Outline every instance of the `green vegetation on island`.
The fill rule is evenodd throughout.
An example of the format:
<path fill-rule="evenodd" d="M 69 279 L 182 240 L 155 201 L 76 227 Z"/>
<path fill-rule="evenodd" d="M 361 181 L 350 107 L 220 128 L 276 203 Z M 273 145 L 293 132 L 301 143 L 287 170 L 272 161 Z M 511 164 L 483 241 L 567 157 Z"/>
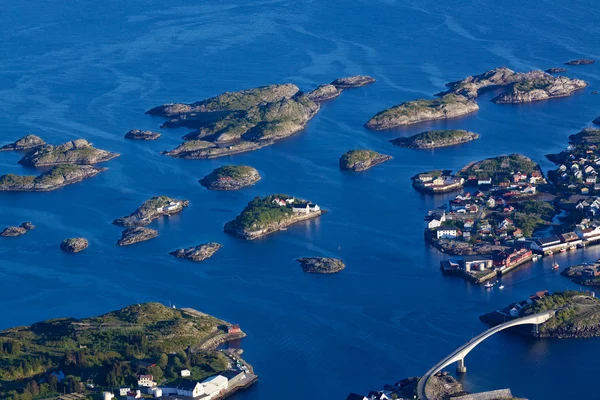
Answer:
<path fill-rule="evenodd" d="M 467 179 L 474 175 L 477 179 L 492 178 L 496 179 L 505 178 L 512 173 L 520 172 L 528 175 L 534 172 L 541 173 L 539 165 L 526 156 L 519 154 L 513 154 L 509 155 L 504 155 L 490 158 L 477 162 L 471 163 L 461 169 L 456 175 Z"/>
<path fill-rule="evenodd" d="M 30 191 L 34 192 L 41 191 L 50 191 L 94 176 L 101 172 L 106 170 L 106 168 L 97 168 L 87 165 L 76 165 L 66 164 L 56 166 L 38 176 L 25 176 L 10 174 L 0 176 L 0 191 Z"/>
<path fill-rule="evenodd" d="M 28 150 L 32 149 L 37 148 L 46 144 L 44 140 L 38 136 L 31 134 L 25 136 L 10 144 L 5 145 L 0 147 L 0 151 L 13 151 Z"/>
<path fill-rule="evenodd" d="M 478 110 L 479 108 L 475 102 L 460 95 L 449 94 L 440 98 L 428 100 L 422 99 L 406 102 L 382 111 L 378 113 L 367 122 L 364 126 L 370 129 L 380 130 L 393 128 L 399 126 L 413 124 L 426 121 L 451 118 L 462 116 Z"/>
<path fill-rule="evenodd" d="M 429 149 L 455 145 L 468 142 L 479 138 L 479 134 L 464 130 L 429 130 L 406 138 L 402 137 L 391 140 L 390 142 L 395 145 L 405 147 L 419 149 Z"/>
<path fill-rule="evenodd" d="M 107 161 L 118 156 L 118 154 L 95 148 L 90 143 L 83 139 L 79 139 L 56 146 L 52 145 L 44 145 L 26 154 L 19 162 L 24 165 L 37 167 L 42 166 L 51 166 L 63 164 L 69 164 L 88 165 Z"/>
<path fill-rule="evenodd" d="M 341 169 L 355 171 L 357 172 L 366 170 L 377 164 L 390 160 L 392 157 L 388 155 L 381 154 L 371 150 L 360 149 L 362 150 L 352 150 L 347 152 L 342 155 L 339 161 L 339 165 Z"/>
<path fill-rule="evenodd" d="M 236 190 L 255 183 L 261 179 L 260 175 L 256 169 L 250 166 L 236 165 L 227 165 L 216 169 L 199 181 L 201 184 L 209 189 L 216 190 Z"/>
<path fill-rule="evenodd" d="M 211 343 L 218 343 L 236 335 L 227 334 L 229 323 L 192 310 L 177 310 L 158 303 L 145 303 L 130 306 L 96 317 L 79 319 L 71 318 L 61 318 L 35 323 L 30 326 L 15 327 L 0 332 L 0 398 L 14 400 L 43 398 L 65 392 L 79 392 L 83 390 L 82 378 L 93 376 L 95 386 L 111 388 L 127 385 L 131 387 L 137 386 L 137 374 L 151 374 L 156 382 L 177 378 L 181 369 L 190 369 L 192 379 L 202 379 L 228 369 L 228 358 Z M 59 381 L 58 376 L 63 374 L 65 378 Z M 240 331 L 236 337 L 244 336 Z"/>

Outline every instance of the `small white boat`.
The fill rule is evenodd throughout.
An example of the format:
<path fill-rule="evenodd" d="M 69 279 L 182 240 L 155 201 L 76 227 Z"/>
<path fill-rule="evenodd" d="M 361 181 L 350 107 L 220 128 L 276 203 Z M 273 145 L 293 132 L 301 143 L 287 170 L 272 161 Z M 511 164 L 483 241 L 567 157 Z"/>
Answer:
<path fill-rule="evenodd" d="M 533 254 L 532 261 L 534 261 L 534 262 L 538 260 L 539 256 L 538 255 L 534 255 Z"/>
<path fill-rule="evenodd" d="M 504 289 L 504 285 L 500 285 L 498 288 L 501 290 Z"/>
<path fill-rule="evenodd" d="M 559 269 L 559 265 L 555 260 L 552 265 L 552 270 L 556 270 Z"/>
<path fill-rule="evenodd" d="M 484 287 L 489 289 L 493 287 L 494 285 L 494 283 L 489 283 L 489 282 L 485 284 Z"/>

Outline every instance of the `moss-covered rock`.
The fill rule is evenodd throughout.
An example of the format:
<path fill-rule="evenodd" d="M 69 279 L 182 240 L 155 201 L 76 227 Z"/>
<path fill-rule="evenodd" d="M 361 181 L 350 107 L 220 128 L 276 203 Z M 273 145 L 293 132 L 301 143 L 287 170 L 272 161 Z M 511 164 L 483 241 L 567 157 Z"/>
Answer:
<path fill-rule="evenodd" d="M 304 258 L 300 258 L 296 260 L 300 263 L 302 268 L 304 272 L 309 273 L 327 274 L 331 274 L 339 272 L 345 269 L 345 265 L 343 261 L 339 259 L 334 258 L 322 257 L 308 257 Z"/>
<path fill-rule="evenodd" d="M 45 145 L 46 144 L 44 140 L 38 136 L 31 134 L 26 136 L 10 144 L 5 145 L 0 147 L 0 151 L 27 150 L 34 149 Z"/>
<path fill-rule="evenodd" d="M 94 176 L 101 172 L 106 170 L 106 168 L 98 168 L 87 165 L 68 165 L 58 165 L 38 176 L 23 176 L 12 174 L 0 176 L 0 191 L 32 191 L 34 192 L 55 190 L 61 187 L 75 183 Z"/>
<path fill-rule="evenodd" d="M 331 82 L 331 84 L 339 89 L 355 88 L 367 85 L 376 81 L 375 78 L 369 76 L 363 75 L 354 76 L 339 78 Z"/>
<path fill-rule="evenodd" d="M 462 130 L 433 130 L 424 132 L 405 138 L 402 137 L 391 140 L 394 145 L 411 148 L 420 149 L 429 149 L 456 145 L 478 139 L 479 135 L 470 131 Z"/>
<path fill-rule="evenodd" d="M 152 239 L 158 236 L 158 231 L 149 228 L 137 226 L 125 229 L 122 233 L 122 237 L 115 243 L 119 246 L 125 246 Z"/>
<path fill-rule="evenodd" d="M 178 258 L 181 258 L 196 262 L 200 262 L 213 256 L 222 246 L 221 244 L 213 242 L 209 243 L 203 244 L 197 246 L 185 249 L 179 249 L 170 253 L 168 253 Z"/>
<path fill-rule="evenodd" d="M 154 140 L 158 139 L 161 135 L 161 133 L 156 132 L 148 130 L 144 130 L 134 129 L 127 132 L 124 137 L 128 139 L 137 140 Z"/>
<path fill-rule="evenodd" d="M 256 169 L 248 166 L 236 165 L 227 165 L 216 169 L 199 181 L 205 187 L 212 190 L 237 190 L 249 185 L 253 185 L 261 179 L 260 175 Z"/>
<path fill-rule="evenodd" d="M 361 150 L 352 150 L 347 152 L 342 155 L 339 161 L 339 167 L 344 170 L 348 170 L 357 172 L 366 170 L 377 164 L 390 160 L 392 157 L 388 155 L 381 154 L 371 150 L 359 149 Z"/>
<path fill-rule="evenodd" d="M 37 167 L 42 166 L 51 166 L 63 164 L 69 164 L 88 165 L 107 161 L 120 155 L 103 150 L 94 148 L 90 143 L 83 139 L 78 139 L 58 146 L 50 145 L 45 145 L 25 155 L 19 162 L 24 165 Z"/>

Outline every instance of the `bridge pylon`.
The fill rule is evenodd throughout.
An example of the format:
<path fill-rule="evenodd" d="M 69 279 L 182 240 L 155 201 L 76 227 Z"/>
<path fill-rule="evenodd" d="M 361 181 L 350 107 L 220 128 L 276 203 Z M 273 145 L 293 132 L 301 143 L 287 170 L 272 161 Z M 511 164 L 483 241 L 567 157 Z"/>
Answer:
<path fill-rule="evenodd" d="M 459 359 L 457 363 L 457 372 L 460 373 L 466 373 L 467 369 L 464 362 L 464 358 L 460 359 Z"/>

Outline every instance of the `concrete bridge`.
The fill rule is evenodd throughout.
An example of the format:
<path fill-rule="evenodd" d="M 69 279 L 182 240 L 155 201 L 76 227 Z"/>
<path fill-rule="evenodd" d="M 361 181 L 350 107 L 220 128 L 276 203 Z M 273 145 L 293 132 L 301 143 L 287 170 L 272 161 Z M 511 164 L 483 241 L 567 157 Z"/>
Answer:
<path fill-rule="evenodd" d="M 425 389 L 429 378 L 453 363 L 457 361 L 457 370 L 460 374 L 466 372 L 464 360 L 467 354 L 483 341 L 494 334 L 505 329 L 515 326 L 527 324 L 531 324 L 538 325 L 544 323 L 555 315 L 555 310 L 548 311 L 512 320 L 496 326 L 478 335 L 443 359 L 431 368 L 419 381 L 417 389 L 417 395 L 420 400 L 427 400 Z"/>

